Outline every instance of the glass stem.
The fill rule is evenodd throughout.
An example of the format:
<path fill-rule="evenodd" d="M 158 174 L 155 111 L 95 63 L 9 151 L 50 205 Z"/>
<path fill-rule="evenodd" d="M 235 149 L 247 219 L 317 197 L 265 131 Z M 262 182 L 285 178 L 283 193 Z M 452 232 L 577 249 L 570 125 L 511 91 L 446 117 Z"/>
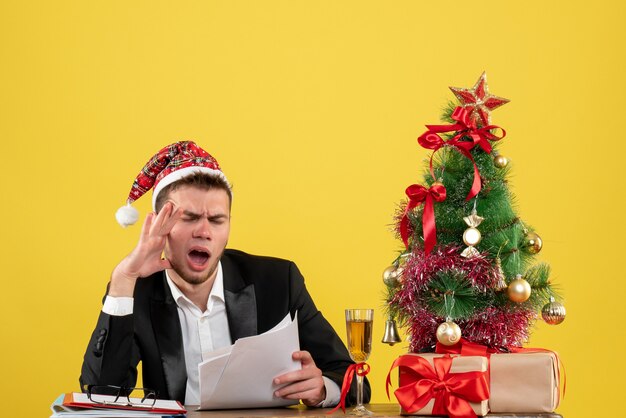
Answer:
<path fill-rule="evenodd" d="M 363 376 L 357 374 L 356 379 L 357 377 L 357 407 L 359 407 L 363 406 Z"/>

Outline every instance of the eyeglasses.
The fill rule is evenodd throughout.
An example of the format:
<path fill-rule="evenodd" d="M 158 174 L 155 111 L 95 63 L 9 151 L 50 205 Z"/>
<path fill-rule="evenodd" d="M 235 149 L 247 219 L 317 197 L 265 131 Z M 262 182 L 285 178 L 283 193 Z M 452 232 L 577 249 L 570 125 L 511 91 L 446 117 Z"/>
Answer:
<path fill-rule="evenodd" d="M 89 400 L 97 404 L 104 405 L 111 405 L 135 407 L 139 407 L 149 409 L 153 408 L 156 402 L 157 395 L 157 391 L 151 389 L 143 388 L 124 387 L 109 385 L 84 385 L 83 388 Z"/>

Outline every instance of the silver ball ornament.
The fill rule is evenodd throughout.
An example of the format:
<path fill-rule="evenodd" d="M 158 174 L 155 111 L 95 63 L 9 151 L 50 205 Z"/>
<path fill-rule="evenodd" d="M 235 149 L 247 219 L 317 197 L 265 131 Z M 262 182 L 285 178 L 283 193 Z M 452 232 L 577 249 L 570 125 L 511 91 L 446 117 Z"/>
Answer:
<path fill-rule="evenodd" d="M 565 318 L 566 314 L 566 310 L 564 306 L 560 303 L 555 301 L 554 297 L 550 297 L 550 302 L 543 306 L 541 313 L 544 321 L 548 324 L 553 325 L 557 325 L 563 322 Z"/>

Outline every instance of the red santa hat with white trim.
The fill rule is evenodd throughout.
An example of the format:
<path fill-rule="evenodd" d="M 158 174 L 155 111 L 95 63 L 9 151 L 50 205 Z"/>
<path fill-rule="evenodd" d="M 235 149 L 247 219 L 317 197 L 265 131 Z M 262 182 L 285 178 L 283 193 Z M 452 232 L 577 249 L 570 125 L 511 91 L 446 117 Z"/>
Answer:
<path fill-rule="evenodd" d="M 131 204 L 153 188 L 152 203 L 153 210 L 156 210 L 155 205 L 157 196 L 164 187 L 194 173 L 205 173 L 221 177 L 228 183 L 226 176 L 222 172 L 216 159 L 192 141 L 180 141 L 165 147 L 152 157 L 142 169 L 134 181 L 129 194 L 126 205 L 118 209 L 115 216 L 118 223 L 124 227 L 135 224 L 139 217 L 139 213 Z"/>

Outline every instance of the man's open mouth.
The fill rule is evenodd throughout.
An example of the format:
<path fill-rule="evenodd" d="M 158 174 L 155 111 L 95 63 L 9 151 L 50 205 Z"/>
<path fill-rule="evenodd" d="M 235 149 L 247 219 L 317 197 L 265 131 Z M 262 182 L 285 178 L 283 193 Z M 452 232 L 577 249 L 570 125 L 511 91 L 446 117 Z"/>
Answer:
<path fill-rule="evenodd" d="M 188 254 L 188 258 L 192 265 L 201 268 L 206 264 L 210 257 L 210 255 L 208 251 L 200 249 L 192 249 Z"/>

